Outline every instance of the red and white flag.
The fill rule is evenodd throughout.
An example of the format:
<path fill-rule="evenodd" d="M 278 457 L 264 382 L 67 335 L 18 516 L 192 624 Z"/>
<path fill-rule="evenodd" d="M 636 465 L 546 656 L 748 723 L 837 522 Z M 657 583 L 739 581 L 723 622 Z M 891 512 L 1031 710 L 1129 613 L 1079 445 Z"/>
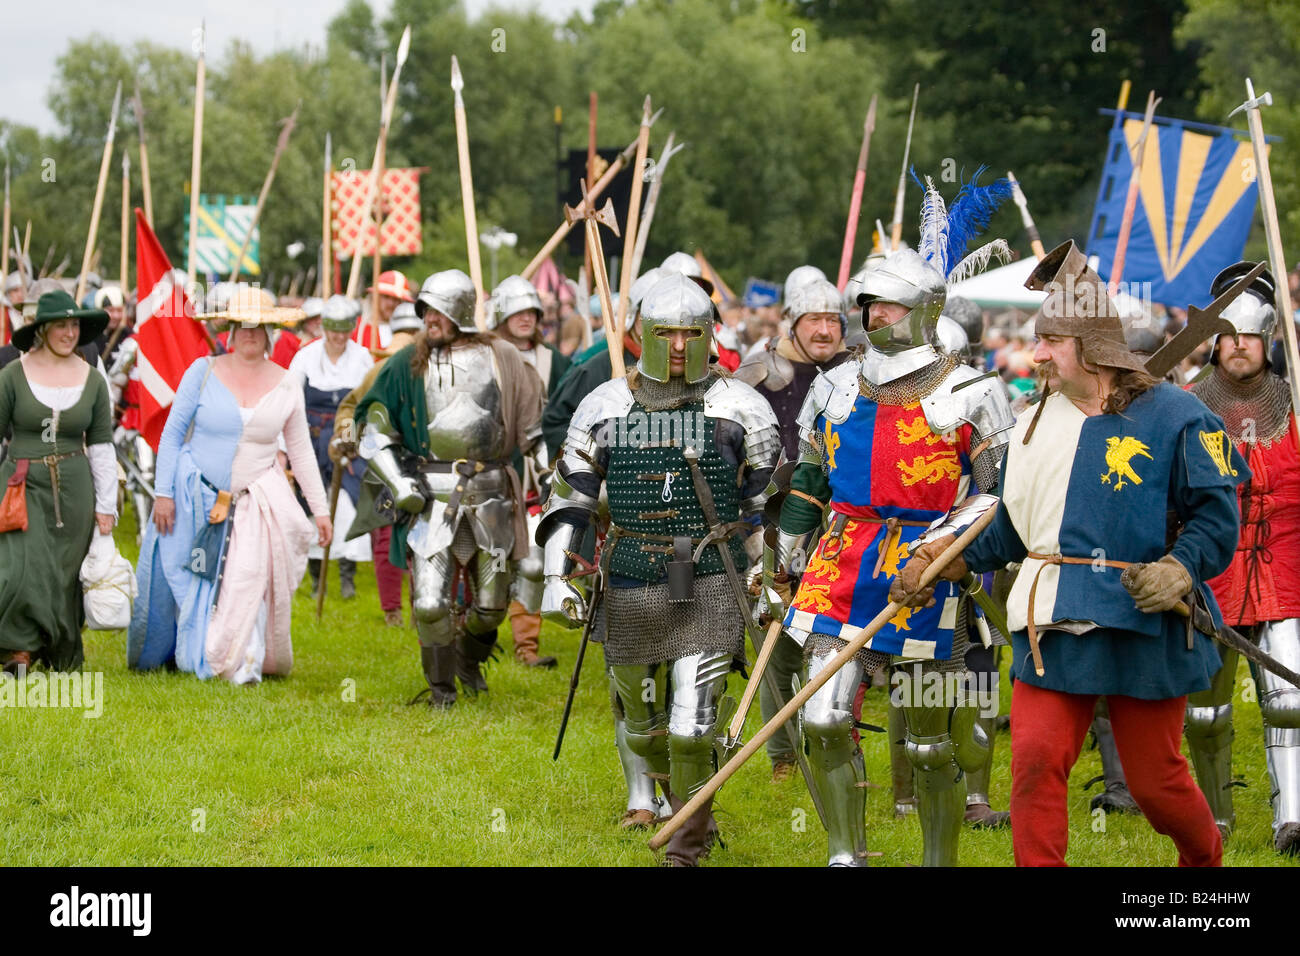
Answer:
<path fill-rule="evenodd" d="M 185 372 L 195 360 L 210 353 L 209 338 L 201 323 L 194 318 L 195 310 L 185 293 L 186 273 L 173 268 L 141 210 L 135 209 L 137 232 L 137 286 L 140 296 L 134 333 L 138 347 L 136 366 L 140 377 L 141 434 L 156 452 L 175 394 Z"/>

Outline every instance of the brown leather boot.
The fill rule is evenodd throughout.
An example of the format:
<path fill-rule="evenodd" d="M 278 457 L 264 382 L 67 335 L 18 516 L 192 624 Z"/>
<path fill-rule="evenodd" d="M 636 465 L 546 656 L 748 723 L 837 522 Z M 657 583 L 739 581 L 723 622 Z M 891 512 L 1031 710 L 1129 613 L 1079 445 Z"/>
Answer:
<path fill-rule="evenodd" d="M 675 867 L 696 867 L 708 853 L 716 839 L 717 827 L 711 815 L 712 798 L 693 814 L 670 838 L 665 849 L 664 865 Z M 675 815 L 685 804 L 670 792 L 667 799 Z"/>
<path fill-rule="evenodd" d="M 541 657 L 537 654 L 542 621 L 540 614 L 529 613 L 519 601 L 512 601 L 508 612 L 510 628 L 513 636 L 515 657 L 519 662 L 531 667 L 551 669 L 557 666 L 557 659 L 552 656 Z"/>

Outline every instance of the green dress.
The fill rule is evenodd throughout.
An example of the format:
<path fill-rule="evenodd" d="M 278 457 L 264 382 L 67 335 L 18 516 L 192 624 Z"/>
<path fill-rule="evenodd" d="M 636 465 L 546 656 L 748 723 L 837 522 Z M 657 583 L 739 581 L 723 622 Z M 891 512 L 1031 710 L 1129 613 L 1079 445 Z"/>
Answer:
<path fill-rule="evenodd" d="M 0 469 L 0 490 L 16 470 L 16 459 L 31 459 L 26 484 L 28 530 L 0 533 L 0 654 L 28 650 L 33 660 L 59 671 L 79 669 L 83 661 L 82 630 L 84 614 L 79 571 L 95 530 L 94 495 L 90 465 L 84 453 L 57 461 L 61 529 L 56 524 L 50 467 L 38 460 L 46 456 L 82 450 L 86 445 L 112 442 L 112 422 L 108 389 L 101 375 L 91 369 L 78 402 L 56 416 L 49 407 L 39 402 L 31 391 L 21 361 L 13 361 L 0 370 L 0 435 L 13 428 L 8 454 Z"/>

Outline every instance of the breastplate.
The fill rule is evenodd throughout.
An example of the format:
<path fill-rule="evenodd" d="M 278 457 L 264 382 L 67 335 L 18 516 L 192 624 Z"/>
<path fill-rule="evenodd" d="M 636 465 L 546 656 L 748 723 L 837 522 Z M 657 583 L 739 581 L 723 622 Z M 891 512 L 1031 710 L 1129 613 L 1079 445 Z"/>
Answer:
<path fill-rule="evenodd" d="M 446 461 L 460 459 L 499 460 L 505 457 L 507 441 L 501 407 L 503 395 L 495 378 L 491 349 L 483 344 L 448 350 L 435 350 L 425 375 L 430 453 L 434 459 Z"/>

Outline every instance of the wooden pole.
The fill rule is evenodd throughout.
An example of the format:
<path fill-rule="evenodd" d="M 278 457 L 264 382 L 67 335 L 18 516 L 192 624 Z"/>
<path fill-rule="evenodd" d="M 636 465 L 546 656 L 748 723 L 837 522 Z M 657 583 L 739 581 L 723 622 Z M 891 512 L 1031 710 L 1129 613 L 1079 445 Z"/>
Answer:
<path fill-rule="evenodd" d="M 205 87 L 205 53 L 206 33 L 205 24 L 201 27 L 196 75 L 196 85 L 192 142 L 192 161 L 190 181 L 190 213 L 187 256 L 187 284 L 192 287 L 197 274 L 197 238 L 203 134 L 203 118 Z"/>
<path fill-rule="evenodd" d="M 129 212 L 130 191 L 129 180 L 129 171 L 130 167 L 129 154 L 124 148 L 122 156 L 122 193 L 120 227 L 120 286 L 124 301 L 128 292 Z"/>
<path fill-rule="evenodd" d="M 1108 294 L 1113 297 L 1118 291 L 1124 267 L 1127 247 L 1141 184 L 1141 176 L 1145 153 L 1145 146 L 1152 123 L 1156 106 L 1160 101 L 1151 90 L 1148 100 L 1141 132 L 1131 152 L 1132 170 L 1108 285 Z"/>
<path fill-rule="evenodd" d="M 470 160 L 466 117 L 462 94 L 464 84 L 457 59 L 453 54 L 451 61 L 451 87 L 454 92 L 454 112 L 462 201 L 465 224 L 470 276 L 476 291 L 475 322 L 480 332 L 487 332 L 485 308 L 486 298 L 483 284 L 471 166 Z"/>
<path fill-rule="evenodd" d="M 633 242 L 638 234 L 638 225 L 651 119 L 651 97 L 647 95 L 643 104 L 643 114 L 640 127 L 628 210 L 624 235 L 632 238 Z M 616 327 L 616 340 L 621 344 L 627 324 L 627 316 L 630 291 L 634 279 L 632 250 L 625 249 L 620 278 Z"/>
<path fill-rule="evenodd" d="M 10 244 L 9 240 L 11 213 L 10 192 L 10 165 L 6 160 L 5 169 L 4 198 L 3 205 L 3 225 L 0 229 L 0 285 L 7 281 L 9 273 L 9 264 Z M 0 307 L 0 345 L 9 344 L 11 333 L 8 316 L 9 310 L 8 299 L 6 294 L 4 303 Z"/>
<path fill-rule="evenodd" d="M 1021 213 L 1022 221 L 1030 241 L 1035 256 L 1040 261 L 1045 258 L 1046 252 L 1033 219 L 1028 208 L 1027 201 L 1013 172 L 1009 170 L 1007 176 L 1012 188 L 1014 201 Z"/>
<path fill-rule="evenodd" d="M 237 280 L 241 270 L 243 260 L 251 242 L 252 235 L 258 224 L 269 190 L 274 179 L 280 159 L 287 148 L 290 136 L 295 126 L 301 102 L 300 100 L 291 115 L 282 122 L 283 126 L 273 156 L 270 167 L 259 194 L 252 219 L 242 242 L 229 278 L 233 282 Z"/>
<path fill-rule="evenodd" d="M 75 298 L 79 305 L 85 292 L 86 283 L 95 244 L 114 140 L 116 124 L 121 101 L 121 83 L 118 82 L 114 102 L 106 135 L 88 235 L 84 253 L 81 273 L 78 279 Z M 28 227 L 28 237 L 30 237 L 30 221 Z"/>
<path fill-rule="evenodd" d="M 727 780 L 782 726 L 845 664 L 904 606 L 900 602 L 891 602 L 837 654 L 702 787 L 665 825 L 649 842 L 651 849 L 659 849 L 706 802 L 711 799 Z M 950 562 L 955 559 L 994 518 L 1000 505 L 986 511 L 928 566 L 921 576 L 918 591 L 930 586 Z"/>
<path fill-rule="evenodd" d="M 857 229 L 860 216 L 862 194 L 864 189 L 870 143 L 875 124 L 877 104 L 877 96 L 873 93 L 864 123 L 864 131 L 856 168 L 837 282 L 837 287 L 843 291 L 850 276 Z"/>
<path fill-rule="evenodd" d="M 596 172 L 597 152 L 597 131 L 598 97 L 596 91 L 589 91 L 589 118 L 587 159 L 585 183 L 590 184 L 600 181 Z M 594 286 L 592 261 L 593 257 L 593 251 L 588 241 L 584 243 L 584 266 L 589 291 Z M 530 277 L 525 273 L 525 279 Z"/>
<path fill-rule="evenodd" d="M 331 235 L 331 209 L 332 149 L 331 134 L 327 131 L 325 144 L 322 209 L 321 283 L 321 299 L 327 298 L 331 291 L 331 266 L 333 257 Z"/>
<path fill-rule="evenodd" d="M 381 113 L 381 122 L 370 175 L 368 179 L 366 199 L 362 205 L 363 210 L 370 210 L 375 202 L 375 195 L 381 184 L 377 178 L 377 164 L 382 158 L 385 145 L 395 104 L 400 74 L 409 52 L 411 29 L 409 25 L 405 28 L 399 44 L 394 71 L 388 87 L 388 95 Z M 350 298 L 356 298 L 359 287 L 362 243 L 359 237 L 354 247 L 350 272 L 345 294 Z M 377 233 L 375 242 L 380 241 Z"/>
<path fill-rule="evenodd" d="M 891 235 L 891 247 L 895 252 L 900 248 L 902 232 L 902 220 L 911 143 L 919 90 L 919 82 L 914 87 L 914 93 L 905 144 L 905 151 L 896 194 L 894 214 Z"/>
<path fill-rule="evenodd" d="M 585 181 L 581 181 L 581 186 L 585 201 L 576 208 L 566 206 L 565 212 L 566 218 L 570 223 L 576 223 L 580 219 L 584 220 L 587 240 L 593 250 L 593 277 L 600 299 L 607 346 L 611 358 L 612 378 L 620 378 L 626 375 L 621 337 L 617 336 L 614 316 L 602 245 L 598 229 L 600 224 L 604 224 L 617 236 L 618 227 L 611 200 L 607 200 L 605 207 L 598 212 L 593 209 Z"/>
<path fill-rule="evenodd" d="M 642 217 L 636 237 L 636 241 L 632 256 L 631 271 L 634 283 L 640 272 L 640 268 L 662 185 L 664 171 L 671 157 L 686 145 L 674 146 L 675 132 L 670 132 L 658 160 L 654 165 L 653 177 Z"/>
<path fill-rule="evenodd" d="M 133 101 L 137 124 L 140 157 L 141 181 L 145 217 L 148 225 L 153 229 L 153 215 L 151 195 L 151 186 L 144 123 L 144 111 L 137 83 L 134 93 Z"/>
<path fill-rule="evenodd" d="M 1271 177 L 1267 147 L 1260 116 L 1259 104 L 1271 105 L 1271 96 L 1267 93 L 1256 100 L 1252 82 L 1248 77 L 1246 81 L 1247 95 L 1246 112 L 1254 154 L 1271 269 L 1274 275 L 1276 307 L 1282 323 L 1282 336 L 1287 357 L 1287 379 L 1290 389 L 1293 410 L 1300 410 L 1300 350 L 1298 350 L 1286 261 L 1281 244 L 1279 222 Z M 1300 428 L 1293 413 L 1291 420 L 1293 435 L 1300 443 Z"/>

